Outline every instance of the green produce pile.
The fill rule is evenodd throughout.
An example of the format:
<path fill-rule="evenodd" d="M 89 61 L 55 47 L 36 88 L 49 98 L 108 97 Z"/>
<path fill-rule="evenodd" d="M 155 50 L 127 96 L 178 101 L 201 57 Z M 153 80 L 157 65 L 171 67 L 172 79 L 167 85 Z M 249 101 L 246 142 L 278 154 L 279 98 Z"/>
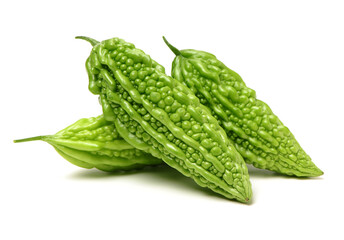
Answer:
<path fill-rule="evenodd" d="M 147 166 L 166 164 L 192 179 L 199 185 L 210 189 L 228 198 L 247 203 L 253 197 L 246 163 L 255 167 L 297 177 L 315 177 L 323 174 L 301 147 L 289 130 L 272 111 L 267 104 L 257 99 L 255 91 L 247 87 L 239 75 L 227 67 L 212 54 L 192 49 L 179 50 L 173 46 L 164 38 L 165 43 L 175 55 L 172 65 L 172 73 L 169 77 L 162 66 L 141 50 L 119 38 L 113 38 L 100 42 L 87 37 L 75 37 L 90 42 L 93 48 L 86 62 L 90 92 L 99 96 L 103 112 L 101 116 L 81 119 L 56 134 L 16 140 L 14 142 L 41 140 L 51 144 L 60 155 L 73 164 L 85 168 L 95 168 L 105 171 L 120 171 L 137 170 Z"/>

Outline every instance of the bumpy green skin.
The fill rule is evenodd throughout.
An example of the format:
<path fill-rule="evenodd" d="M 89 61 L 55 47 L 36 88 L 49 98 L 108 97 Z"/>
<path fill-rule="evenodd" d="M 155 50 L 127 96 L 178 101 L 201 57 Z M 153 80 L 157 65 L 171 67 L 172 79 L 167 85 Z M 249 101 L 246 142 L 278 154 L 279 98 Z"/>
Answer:
<path fill-rule="evenodd" d="M 115 127 L 114 123 L 106 121 L 102 115 L 97 117 L 85 118 L 79 120 L 73 124 L 53 135 L 44 136 L 40 136 L 32 138 L 17 140 L 14 142 L 23 142 L 37 140 L 42 140 L 52 145 L 60 155 L 73 164 L 87 169 L 96 168 L 100 170 L 110 172 L 124 170 L 135 170 L 147 166 L 152 166 L 162 164 L 161 160 L 134 147 L 121 138 Z"/>
<path fill-rule="evenodd" d="M 274 171 L 279 173 L 301 177 L 309 177 L 322 175 L 323 173 L 320 169 L 315 166 L 311 159 L 300 146 L 293 135 L 288 129 L 271 110 L 267 104 L 257 99 L 255 91 L 247 87 L 239 75 L 227 67 L 213 55 L 207 52 L 188 49 L 180 51 L 168 43 L 164 37 L 165 42 L 176 55 L 172 65 L 172 76 L 179 81 L 190 88 L 200 100 L 200 102 L 211 109 L 212 115 L 216 117 L 220 125 L 225 129 L 228 136 L 238 151 L 244 158 L 246 162 L 254 165 L 255 167 Z"/>
<path fill-rule="evenodd" d="M 89 88 L 92 93 L 100 95 L 100 100 L 106 120 L 114 122 L 121 136 L 130 144 L 160 159 L 186 176 L 193 178 L 195 182 L 201 186 L 209 188 L 231 199 L 236 199 L 243 202 L 247 202 L 252 194 L 246 165 L 241 156 L 230 143 L 223 129 L 218 125 L 217 121 L 199 101 L 189 89 L 174 79 L 164 74 L 164 69 L 141 50 L 137 49 L 134 45 L 116 37 L 94 45 L 90 56 L 85 63 L 89 77 Z"/>

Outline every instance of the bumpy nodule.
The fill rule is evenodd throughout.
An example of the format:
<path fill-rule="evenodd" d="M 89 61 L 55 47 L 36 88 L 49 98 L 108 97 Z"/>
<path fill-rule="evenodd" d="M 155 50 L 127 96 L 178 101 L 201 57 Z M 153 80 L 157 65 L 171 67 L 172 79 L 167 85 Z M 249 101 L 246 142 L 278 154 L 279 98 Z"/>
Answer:
<path fill-rule="evenodd" d="M 162 164 L 162 161 L 145 152 L 134 147 L 126 142 L 118 133 L 115 127 L 114 123 L 106 121 L 102 115 L 101 116 L 81 119 L 64 129 L 53 135 L 40 136 L 26 139 L 15 140 L 15 142 L 23 142 L 37 140 L 42 140 L 52 145 L 61 156 L 73 164 L 87 169 L 96 168 L 100 170 L 110 172 L 114 171 L 135 170 L 148 166 L 152 166 Z"/>
<path fill-rule="evenodd" d="M 271 110 L 267 104 L 257 99 L 255 91 L 247 87 L 242 79 L 238 74 L 227 67 L 212 54 L 202 51 L 189 49 L 185 50 L 179 50 L 174 47 L 164 38 L 165 42 L 176 55 L 172 65 L 172 77 L 191 89 L 200 100 L 200 102 L 211 109 L 212 115 L 216 117 L 219 123 L 225 130 L 231 141 L 247 163 L 253 164 L 255 167 L 274 171 L 283 174 L 304 177 L 309 177 L 322 175 L 323 173 L 311 160 L 311 159 L 300 146 L 291 132 L 279 119 Z"/>
<path fill-rule="evenodd" d="M 114 38 L 95 44 L 89 41 L 94 45 L 90 55 L 86 62 L 86 66 L 89 77 L 89 88 L 92 93 L 99 95 L 105 119 L 114 122 L 119 133 L 130 144 L 162 160 L 186 176 L 193 178 L 195 182 L 201 186 L 210 188 L 228 198 L 246 202 L 251 198 L 252 193 L 247 168 L 243 159 L 230 142 L 223 129 L 219 126 L 217 121 L 204 106 L 200 104 L 199 99 L 185 86 L 164 73 L 164 68 L 151 59 L 149 55 L 138 49 L 132 44 L 118 38 Z"/>

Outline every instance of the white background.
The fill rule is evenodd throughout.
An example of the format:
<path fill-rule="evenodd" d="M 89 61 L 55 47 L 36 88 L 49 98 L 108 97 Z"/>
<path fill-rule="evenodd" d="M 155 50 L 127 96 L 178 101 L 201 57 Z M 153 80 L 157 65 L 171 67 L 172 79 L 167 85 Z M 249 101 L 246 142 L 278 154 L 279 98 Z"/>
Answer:
<path fill-rule="evenodd" d="M 217 239 L 343 239 L 343 171 L 344 164 L 343 153 L 344 31 L 343 1 L 234 1 L 107 1 L 55 1 L 2 1 L 0 6 L 1 38 L 1 92 L 0 96 L 1 112 L 0 156 L 1 162 L 0 185 L 0 239 Z M 160 38 L 165 35 L 170 42 L 180 49 L 191 48 L 208 51 L 214 54 L 229 67 L 240 74 L 248 86 L 256 90 L 258 98 L 265 101 L 294 134 L 303 147 L 325 174 L 315 179 L 298 179 L 279 175 L 266 171 L 249 168 L 254 195 L 251 203 L 247 205 L 227 200 L 200 187 L 174 170 L 166 167 L 125 174 L 108 174 L 93 170 L 85 170 L 72 165 L 59 156 L 48 144 L 41 142 L 14 144 L 13 139 L 54 133 L 81 118 L 95 116 L 102 112 L 96 97 L 88 92 L 88 78 L 83 65 L 92 47 L 87 43 L 73 38 L 79 34 L 102 40 L 113 37 L 119 37 L 133 43 L 163 65 L 169 74 L 173 55 Z"/>

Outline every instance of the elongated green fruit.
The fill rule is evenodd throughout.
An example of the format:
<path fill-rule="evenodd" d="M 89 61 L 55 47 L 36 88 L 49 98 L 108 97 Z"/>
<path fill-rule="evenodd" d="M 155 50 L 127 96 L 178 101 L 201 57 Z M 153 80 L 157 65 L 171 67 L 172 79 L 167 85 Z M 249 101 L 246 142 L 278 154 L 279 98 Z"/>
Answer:
<path fill-rule="evenodd" d="M 255 167 L 274 171 L 283 174 L 303 177 L 305 176 L 309 177 L 322 175 L 323 173 L 311 160 L 311 159 L 300 146 L 293 135 L 288 129 L 271 110 L 267 104 L 257 99 L 255 91 L 247 87 L 239 75 L 227 67 L 213 55 L 209 53 L 190 49 L 186 50 L 178 50 L 164 39 L 165 42 L 168 46 L 176 55 L 172 65 L 172 76 L 179 81 L 192 90 L 202 103 L 211 109 L 212 113 L 217 119 L 220 125 L 225 129 L 228 136 L 239 152 L 244 158 L 246 162 L 254 165 Z"/>
<path fill-rule="evenodd" d="M 94 45 L 90 55 L 86 62 L 86 66 L 89 77 L 89 88 L 92 93 L 100 95 L 100 101 L 102 105 L 105 119 L 114 122 L 121 136 L 130 144 L 159 158 L 186 176 L 193 178 L 195 182 L 201 186 L 209 188 L 229 198 L 245 202 L 249 200 L 252 193 L 246 165 L 241 156 L 230 143 L 223 129 L 218 125 L 217 121 L 204 106 L 200 104 L 199 99 L 186 87 L 174 79 L 164 74 L 164 69 L 141 50 L 137 49 L 134 45 L 116 37 Z"/>
<path fill-rule="evenodd" d="M 53 135 L 41 136 L 17 140 L 13 141 L 17 143 L 30 141 L 41 140 L 51 144 L 60 155 L 73 164 L 87 169 L 94 168 L 105 171 L 132 170 L 138 169 L 147 166 L 162 164 L 161 160 L 134 147 L 126 142 L 118 133 L 115 127 L 114 123 L 106 121 L 102 115 L 97 117 L 85 118 L 79 120 L 73 124 Z"/>

